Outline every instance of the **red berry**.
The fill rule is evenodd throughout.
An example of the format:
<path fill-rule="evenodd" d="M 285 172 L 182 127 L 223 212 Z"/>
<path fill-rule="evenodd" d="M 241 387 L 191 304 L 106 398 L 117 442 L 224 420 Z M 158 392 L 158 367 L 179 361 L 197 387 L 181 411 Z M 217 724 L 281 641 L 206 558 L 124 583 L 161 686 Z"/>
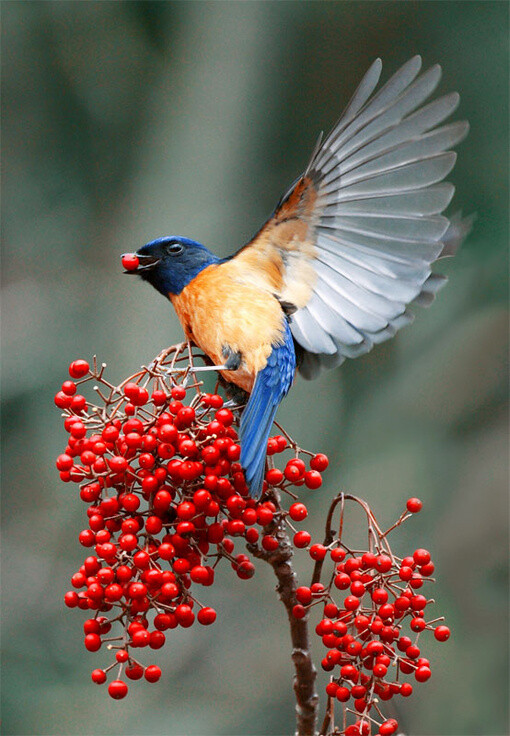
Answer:
<path fill-rule="evenodd" d="M 278 548 L 279 544 L 278 540 L 274 537 L 270 535 L 265 535 L 262 539 L 262 548 L 269 552 L 274 551 Z"/>
<path fill-rule="evenodd" d="M 171 389 L 171 393 L 172 397 L 175 401 L 181 401 L 185 398 L 186 394 L 186 389 L 182 386 L 175 386 Z"/>
<path fill-rule="evenodd" d="M 216 620 L 217 614 L 214 608 L 208 607 L 204 607 L 198 612 L 197 617 L 198 622 L 203 625 L 210 625 Z"/>
<path fill-rule="evenodd" d="M 353 595 L 350 595 L 345 598 L 344 603 L 344 607 L 348 610 L 355 610 L 359 607 L 360 603 L 360 602 L 359 598 Z"/>
<path fill-rule="evenodd" d="M 156 516 L 149 516 L 146 521 L 145 527 L 148 534 L 155 535 L 159 534 L 162 528 L 163 524 L 160 518 Z"/>
<path fill-rule="evenodd" d="M 89 371 L 89 364 L 84 360 L 80 359 L 72 362 L 69 367 L 69 373 L 72 378 L 77 379 L 82 377 L 86 375 Z"/>
<path fill-rule="evenodd" d="M 121 585 L 115 583 L 106 587 L 104 592 L 105 600 L 110 601 L 108 602 L 113 602 L 117 601 L 121 599 L 123 595 L 123 590 Z"/>
<path fill-rule="evenodd" d="M 136 535 L 128 533 L 129 534 L 124 534 L 119 537 L 119 547 L 124 550 L 128 552 L 132 551 L 137 547 L 138 543 L 138 539 Z"/>
<path fill-rule="evenodd" d="M 88 651 L 94 652 L 99 650 L 101 646 L 101 637 L 97 634 L 90 633 L 92 634 L 86 634 L 84 642 L 85 646 Z"/>
<path fill-rule="evenodd" d="M 392 565 L 391 558 L 385 555 L 378 555 L 376 559 L 375 566 L 378 571 L 383 573 L 387 572 L 391 569 Z"/>
<path fill-rule="evenodd" d="M 304 469 L 297 465 L 297 461 L 289 461 L 286 466 L 284 473 L 285 478 L 289 481 L 293 483 L 300 480 L 304 477 Z"/>
<path fill-rule="evenodd" d="M 325 454 L 321 453 L 314 456 L 310 461 L 310 466 L 313 470 L 317 471 L 322 472 L 329 466 L 329 459 Z"/>
<path fill-rule="evenodd" d="M 127 253 L 123 254 L 121 259 L 122 265 L 126 271 L 133 271 L 137 269 L 139 265 L 139 260 L 138 256 L 134 253 Z"/>
<path fill-rule="evenodd" d="M 165 404 L 167 399 L 167 394 L 162 390 L 154 390 L 151 396 L 152 403 L 156 406 L 161 406 Z"/>
<path fill-rule="evenodd" d="M 335 697 L 338 689 L 338 684 L 334 682 L 329 682 L 325 689 L 327 694 L 331 697 Z"/>
<path fill-rule="evenodd" d="M 64 409 L 68 408 L 71 404 L 71 397 L 67 394 L 62 391 L 58 391 L 54 398 L 55 405 L 59 408 Z"/>
<path fill-rule="evenodd" d="M 154 631 L 150 633 L 150 639 L 149 644 L 150 648 L 154 649 L 158 649 L 162 647 L 165 643 L 166 639 L 165 635 L 159 630 L 158 631 Z"/>
<path fill-rule="evenodd" d="M 399 571 L 399 575 L 400 579 L 404 581 L 410 581 L 413 575 L 413 571 L 411 567 L 406 566 L 402 566 Z"/>
<path fill-rule="evenodd" d="M 284 478 L 282 471 L 276 468 L 272 468 L 267 471 L 266 476 L 266 480 L 268 484 L 273 486 L 277 486 L 281 484 Z"/>
<path fill-rule="evenodd" d="M 92 671 L 91 676 L 92 681 L 97 684 L 102 684 L 106 681 L 107 677 L 106 673 L 101 669 L 96 669 Z"/>
<path fill-rule="evenodd" d="M 191 569 L 190 574 L 191 581 L 201 584 L 208 582 L 209 578 L 209 573 L 206 567 L 201 565 L 196 565 Z"/>
<path fill-rule="evenodd" d="M 357 597 L 360 598 L 364 595 L 365 591 L 366 590 L 364 585 L 361 581 L 357 580 L 356 580 L 351 583 L 350 588 L 352 594 Z"/>
<path fill-rule="evenodd" d="M 381 724 L 379 728 L 379 732 L 380 736 L 390 736 L 395 733 L 398 727 L 398 722 L 394 719 L 388 719 Z"/>
<path fill-rule="evenodd" d="M 340 562 L 344 560 L 346 555 L 346 553 L 344 549 L 340 547 L 336 547 L 330 551 L 330 555 L 332 560 L 336 562 Z"/>
<path fill-rule="evenodd" d="M 308 513 L 306 506 L 302 503 L 293 503 L 289 508 L 289 515 L 293 521 L 301 521 L 307 517 Z"/>
<path fill-rule="evenodd" d="M 325 558 L 327 551 L 326 547 L 321 544 L 315 544 L 310 548 L 309 553 L 312 558 L 317 561 L 321 561 Z"/>
<path fill-rule="evenodd" d="M 450 628 L 444 625 L 439 625 L 434 630 L 434 636 L 436 640 L 442 642 L 448 640 L 451 634 Z"/>
<path fill-rule="evenodd" d="M 69 396 L 73 396 L 76 392 L 77 388 L 75 383 L 72 381 L 67 380 L 69 381 L 65 381 L 62 385 L 62 389 L 61 389 L 63 393 Z"/>
<path fill-rule="evenodd" d="M 147 630 L 143 628 L 139 628 L 132 633 L 132 647 L 144 647 L 150 645 L 150 635 Z"/>
<path fill-rule="evenodd" d="M 402 684 L 400 688 L 400 694 L 405 697 L 409 697 L 412 693 L 413 692 L 413 688 L 411 684 L 409 683 L 402 683 Z"/>
<path fill-rule="evenodd" d="M 415 677 L 418 682 L 424 682 L 428 680 L 431 676 L 431 671 L 429 667 L 425 666 L 419 666 L 415 672 Z"/>
<path fill-rule="evenodd" d="M 406 650 L 406 656 L 410 659 L 418 659 L 418 658 L 420 654 L 420 648 L 415 645 L 411 644 Z"/>
<path fill-rule="evenodd" d="M 266 526 L 271 523 L 274 517 L 274 514 L 272 510 L 264 506 L 258 509 L 257 514 L 257 519 L 258 523 L 262 526 Z"/>
<path fill-rule="evenodd" d="M 76 591 L 69 591 L 65 594 L 64 599 L 65 605 L 70 608 L 74 608 L 78 605 L 79 601 L 79 597 Z"/>
<path fill-rule="evenodd" d="M 422 595 L 416 595 L 411 597 L 411 608 L 416 611 L 419 611 L 425 608 L 427 604 L 427 599 Z"/>
<path fill-rule="evenodd" d="M 345 590 L 350 587 L 351 581 L 350 576 L 344 573 L 338 573 L 334 579 L 334 584 L 337 589 L 341 590 Z"/>
<path fill-rule="evenodd" d="M 420 499 L 416 498 L 413 497 L 408 499 L 406 504 L 407 510 L 411 513 L 418 513 L 421 509 L 423 505 Z"/>
<path fill-rule="evenodd" d="M 140 598 L 144 597 L 147 593 L 147 588 L 144 583 L 138 582 L 134 582 L 129 585 L 128 592 L 129 596 L 134 599 Z"/>
<path fill-rule="evenodd" d="M 348 664 L 341 667 L 341 676 L 346 679 L 348 679 L 354 682 L 358 680 L 358 670 L 352 664 Z"/>
<path fill-rule="evenodd" d="M 123 457 L 118 455 L 110 458 L 107 461 L 110 468 L 114 473 L 121 473 L 126 470 L 128 465 L 128 461 Z"/>
<path fill-rule="evenodd" d="M 383 588 L 375 588 L 372 592 L 371 596 L 373 601 L 378 605 L 385 604 L 388 599 L 388 595 L 387 591 Z"/>
<path fill-rule="evenodd" d="M 142 666 L 138 664 L 132 664 L 131 666 L 126 668 L 125 673 L 127 677 L 133 680 L 138 680 L 143 676 L 144 670 Z"/>
<path fill-rule="evenodd" d="M 306 472 L 304 477 L 306 486 L 311 489 L 315 489 L 319 488 L 322 484 L 322 476 L 317 470 L 311 470 Z"/>
<path fill-rule="evenodd" d="M 228 409 L 222 408 L 216 412 L 215 417 L 219 421 L 225 426 L 229 426 L 233 423 L 234 417 L 232 412 Z"/>
<path fill-rule="evenodd" d="M 422 566 L 420 565 L 425 565 L 429 563 L 431 558 L 430 552 L 424 549 L 417 549 L 413 554 L 413 558 L 416 564 Z"/>
<path fill-rule="evenodd" d="M 182 626 L 186 628 L 190 627 L 194 623 L 195 615 L 189 606 L 185 604 L 181 604 L 175 609 L 175 613 L 178 623 Z"/>
<path fill-rule="evenodd" d="M 299 531 L 294 535 L 293 539 L 293 543 L 296 548 L 306 548 L 309 544 L 311 540 L 311 536 L 308 532 L 304 531 Z"/>
<path fill-rule="evenodd" d="M 432 575 L 435 569 L 435 567 L 434 563 L 430 562 L 420 567 L 420 573 L 425 577 Z"/>
<path fill-rule="evenodd" d="M 350 697 L 350 692 L 348 688 L 343 686 L 338 688 L 336 692 L 336 698 L 341 702 L 346 702 Z"/>
<path fill-rule="evenodd" d="M 416 617 L 412 619 L 410 623 L 410 627 L 413 631 L 418 633 L 424 630 L 426 626 L 426 623 L 424 619 L 420 617 Z"/>
<path fill-rule="evenodd" d="M 301 604 L 308 605 L 312 600 L 312 594 L 310 588 L 303 586 L 299 586 L 296 591 L 296 598 Z"/>
<path fill-rule="evenodd" d="M 160 678 L 162 673 L 160 668 L 155 665 L 149 665 L 145 670 L 144 676 L 147 681 L 151 683 L 157 682 Z"/>
<path fill-rule="evenodd" d="M 128 691 L 128 687 L 126 683 L 120 680 L 114 680 L 109 684 L 108 688 L 108 692 L 110 696 L 114 699 L 121 699 L 126 696 Z"/>

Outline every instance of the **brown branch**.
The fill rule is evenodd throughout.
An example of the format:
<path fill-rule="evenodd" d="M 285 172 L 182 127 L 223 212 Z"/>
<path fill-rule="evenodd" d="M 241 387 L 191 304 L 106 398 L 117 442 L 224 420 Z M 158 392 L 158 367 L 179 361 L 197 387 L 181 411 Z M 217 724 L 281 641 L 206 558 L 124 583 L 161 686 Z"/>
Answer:
<path fill-rule="evenodd" d="M 279 597 L 286 609 L 289 621 L 292 647 L 292 659 L 295 668 L 294 689 L 296 700 L 296 736 L 315 736 L 319 701 L 315 686 L 317 673 L 311 657 L 308 628 L 308 617 L 299 620 L 293 616 L 292 610 L 296 602 L 296 592 L 298 585 L 297 576 L 292 566 L 293 548 L 281 516 L 279 514 L 270 533 L 278 539 L 279 545 L 274 552 L 266 552 L 255 545 L 248 545 L 250 553 L 271 565 L 278 581 L 276 589 Z M 271 499 L 280 511 L 280 500 L 275 493 L 271 493 Z"/>

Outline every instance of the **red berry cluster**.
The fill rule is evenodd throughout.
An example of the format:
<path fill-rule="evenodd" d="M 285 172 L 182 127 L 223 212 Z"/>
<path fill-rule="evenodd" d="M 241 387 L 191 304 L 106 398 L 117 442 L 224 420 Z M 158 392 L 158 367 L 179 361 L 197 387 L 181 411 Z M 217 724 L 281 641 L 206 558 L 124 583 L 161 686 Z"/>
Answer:
<path fill-rule="evenodd" d="M 69 366 L 69 377 L 55 397 L 55 404 L 62 410 L 68 438 L 66 450 L 55 461 L 63 481 L 79 484 L 79 496 L 87 506 L 88 526 L 78 535 L 82 546 L 94 549 L 71 579 L 73 589 L 64 595 L 66 606 L 94 612 L 84 625 L 86 650 L 97 652 L 105 643 L 115 656 L 110 666 L 92 671 L 92 680 L 99 685 L 107 681 L 107 673 L 115 668 L 116 677 L 107 688 L 112 699 L 124 698 L 129 688 L 122 677 L 156 682 L 162 674 L 157 665 L 144 666 L 137 658 L 139 648 L 158 649 L 164 645 L 166 630 L 215 622 L 216 610 L 199 602 L 194 586 L 212 586 L 218 562 L 226 558 L 239 579 L 251 578 L 255 570 L 249 555 L 235 551 L 236 538 L 249 544 L 251 550 L 275 551 L 279 544 L 276 534 L 281 525 L 305 518 L 307 511 L 303 503 L 293 503 L 287 513 L 266 492 L 276 486 L 289 493 L 293 484 L 316 488 L 322 484 L 321 472 L 329 464 L 325 455 L 312 456 L 307 469 L 300 450 L 283 434 L 269 439 L 265 492 L 257 502 L 249 496 L 239 459 L 241 452 L 235 427 L 240 411 L 226 408 L 221 395 L 203 393 L 185 345 L 163 352 L 151 365 L 115 387 L 104 378 L 104 367 L 78 359 Z M 78 385 L 94 380 L 96 393 L 95 404 L 78 392 Z M 272 456 L 287 450 L 293 452 L 283 471 L 275 467 Z M 113 624 L 121 631 L 110 636 Z"/>
<path fill-rule="evenodd" d="M 414 686 L 402 676 L 411 675 L 418 684 L 427 681 L 431 675 L 430 661 L 422 656 L 419 640 L 424 631 L 432 631 L 437 641 L 446 641 L 451 634 L 447 626 L 437 624 L 442 618 L 429 619 L 426 612 L 433 601 L 419 591 L 431 578 L 434 568 L 430 553 L 424 549 L 417 549 L 409 556 L 401 558 L 394 555 L 387 541 L 388 533 L 422 508 L 421 500 L 414 498 L 407 500 L 407 509 L 390 529 L 383 533 L 366 502 L 354 497 L 341 494 L 331 508 L 325 544 L 313 544 L 308 551 L 315 564 L 314 581 L 310 586 L 297 588 L 293 615 L 298 619 L 305 617 L 310 608 L 316 605 L 322 607 L 323 617 L 314 629 L 328 651 L 322 660 L 322 669 L 333 674 L 326 688 L 330 706 L 337 700 L 344 704 L 344 727 L 334 732 L 350 736 L 368 736 L 376 726 L 379 736 L 389 736 L 398 730 L 398 721 L 384 718 L 379 702 L 391 700 L 396 695 L 410 697 Z M 368 523 L 368 550 L 354 550 L 346 545 L 340 535 L 331 533 L 331 522 L 334 506 L 341 502 L 340 531 L 343 526 L 345 500 L 355 501 L 364 509 Z M 324 562 L 329 559 L 333 565 L 326 584 L 321 583 Z"/>

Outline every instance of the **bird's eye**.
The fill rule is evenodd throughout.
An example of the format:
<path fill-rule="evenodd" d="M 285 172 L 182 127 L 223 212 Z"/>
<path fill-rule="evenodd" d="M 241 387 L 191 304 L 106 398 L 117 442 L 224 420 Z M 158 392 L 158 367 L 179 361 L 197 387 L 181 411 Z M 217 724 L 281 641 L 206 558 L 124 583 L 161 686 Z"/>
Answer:
<path fill-rule="evenodd" d="M 166 246 L 166 252 L 171 255 L 177 255 L 183 252 L 184 248 L 184 246 L 180 243 L 176 242 L 172 242 Z"/>

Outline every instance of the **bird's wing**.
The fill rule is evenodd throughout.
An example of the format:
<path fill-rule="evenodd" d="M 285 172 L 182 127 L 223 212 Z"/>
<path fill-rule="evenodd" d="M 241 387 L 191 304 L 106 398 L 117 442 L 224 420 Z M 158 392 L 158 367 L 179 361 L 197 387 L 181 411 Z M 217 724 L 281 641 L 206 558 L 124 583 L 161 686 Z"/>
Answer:
<path fill-rule="evenodd" d="M 335 367 L 347 357 L 357 357 L 391 336 L 413 318 L 407 307 L 412 302 L 427 305 L 446 279 L 431 272 L 431 263 L 445 255 L 452 255 L 465 233 L 466 225 L 441 215 L 454 194 L 453 184 L 442 182 L 454 166 L 456 154 L 449 150 L 465 136 L 469 127 L 465 121 L 439 126 L 457 107 L 459 96 L 454 92 L 424 105 L 440 81 L 441 69 L 436 65 L 420 75 L 421 58 L 413 57 L 373 95 L 383 65 L 379 59 L 370 67 L 340 120 L 323 142 L 319 141 L 305 172 L 282 198 L 275 211 L 253 239 L 234 256 L 240 277 L 276 295 L 289 315 L 292 334 L 305 353 L 300 369 L 305 378 L 313 378 L 322 367 Z"/>

